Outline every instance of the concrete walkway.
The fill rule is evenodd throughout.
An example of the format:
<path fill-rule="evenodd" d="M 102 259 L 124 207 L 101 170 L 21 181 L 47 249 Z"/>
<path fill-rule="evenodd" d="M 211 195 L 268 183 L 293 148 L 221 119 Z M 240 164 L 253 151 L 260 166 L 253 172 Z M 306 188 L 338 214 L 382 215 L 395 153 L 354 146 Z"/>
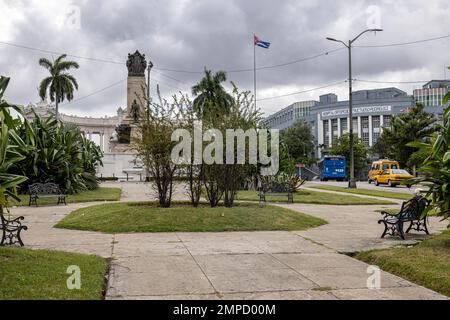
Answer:
<path fill-rule="evenodd" d="M 405 243 L 398 240 L 379 240 L 381 227 L 376 224 L 379 214 L 374 212 L 380 206 L 327 206 L 295 204 L 281 206 L 325 218 L 329 221 L 328 225 L 306 231 L 292 232 L 179 233 L 105 234 L 101 233 L 56 229 L 52 227 L 55 223 L 74 210 L 95 204 L 71 204 L 65 207 L 12 208 L 13 215 L 24 215 L 29 229 L 23 237 L 28 247 L 39 249 L 50 249 L 92 254 L 113 258 L 106 299 L 445 299 L 445 297 L 385 272 L 381 272 L 381 290 L 371 290 L 367 289 L 368 265 L 337 252 L 348 252 L 375 247 L 385 247 Z M 135 183 L 107 184 L 120 187 L 124 190 L 122 201 L 149 200 L 152 194 L 146 185 Z M 442 227 L 433 221 L 432 230 Z M 177 197 L 183 197 L 183 190 L 177 190 Z"/>

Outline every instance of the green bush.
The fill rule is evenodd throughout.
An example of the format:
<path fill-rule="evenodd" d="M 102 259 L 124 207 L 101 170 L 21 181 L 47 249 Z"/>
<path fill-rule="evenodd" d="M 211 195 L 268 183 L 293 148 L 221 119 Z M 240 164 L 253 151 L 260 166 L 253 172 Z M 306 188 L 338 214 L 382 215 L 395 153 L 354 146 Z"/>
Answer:
<path fill-rule="evenodd" d="M 14 165 L 13 172 L 28 177 L 27 183 L 21 185 L 22 191 L 26 191 L 28 184 L 53 182 L 58 184 L 69 193 L 73 194 L 81 191 L 94 189 L 98 187 L 98 181 L 95 176 L 96 170 L 96 166 L 101 165 L 102 152 L 99 147 L 82 135 L 78 128 L 58 122 L 52 117 L 44 120 L 35 114 L 35 119 L 29 122 L 25 120 L 21 123 L 18 134 L 30 147 L 22 152 L 25 157 Z"/>

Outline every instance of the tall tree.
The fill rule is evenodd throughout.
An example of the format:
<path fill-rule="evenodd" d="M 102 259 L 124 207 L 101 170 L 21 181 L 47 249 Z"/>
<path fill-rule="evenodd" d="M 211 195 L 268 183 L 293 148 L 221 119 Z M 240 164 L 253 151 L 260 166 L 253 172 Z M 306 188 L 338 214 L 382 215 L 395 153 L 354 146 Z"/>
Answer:
<path fill-rule="evenodd" d="M 358 174 L 367 169 L 368 163 L 368 150 L 360 138 L 356 135 L 354 135 L 354 156 L 355 170 Z M 347 164 L 350 158 L 349 139 L 349 134 L 345 134 L 339 138 L 334 141 L 331 150 L 331 155 L 341 155 L 346 157 Z M 349 176 L 349 165 L 347 165 L 347 176 Z"/>
<path fill-rule="evenodd" d="M 233 102 L 233 98 L 230 94 L 229 95 L 221 84 L 227 80 L 226 72 L 222 71 L 219 71 L 213 74 L 211 70 L 205 69 L 205 74 L 199 83 L 192 87 L 192 94 L 196 97 L 193 102 L 193 107 L 198 117 L 212 122 L 222 114 L 229 114 Z"/>
<path fill-rule="evenodd" d="M 293 126 L 286 130 L 282 131 L 280 139 L 282 144 L 284 144 L 287 149 L 290 158 L 298 162 L 309 164 L 315 161 L 311 156 L 311 154 L 314 150 L 314 138 L 311 131 L 311 127 L 304 121 L 301 120 L 296 122 Z"/>
<path fill-rule="evenodd" d="M 45 99 L 49 95 L 51 102 L 55 102 L 56 119 L 59 120 L 58 107 L 60 102 L 63 102 L 66 98 L 69 102 L 73 99 L 74 89 L 78 89 L 78 84 L 76 80 L 68 71 L 73 68 L 78 70 L 79 66 L 77 62 L 65 60 L 67 55 L 63 54 L 53 61 L 43 58 L 39 59 L 39 65 L 40 65 L 49 71 L 50 75 L 42 80 L 39 86 L 39 95 L 41 99 Z"/>
<path fill-rule="evenodd" d="M 434 115 L 425 111 L 423 105 L 417 104 L 408 112 L 403 113 L 393 117 L 391 121 L 391 128 L 384 128 L 382 133 L 379 139 L 373 148 L 373 152 L 380 156 L 397 160 L 401 166 L 406 167 L 413 168 L 423 161 L 419 154 L 413 155 L 418 149 L 407 145 L 408 143 L 416 141 L 426 142 L 427 139 L 436 129 L 435 125 L 436 119 Z"/>

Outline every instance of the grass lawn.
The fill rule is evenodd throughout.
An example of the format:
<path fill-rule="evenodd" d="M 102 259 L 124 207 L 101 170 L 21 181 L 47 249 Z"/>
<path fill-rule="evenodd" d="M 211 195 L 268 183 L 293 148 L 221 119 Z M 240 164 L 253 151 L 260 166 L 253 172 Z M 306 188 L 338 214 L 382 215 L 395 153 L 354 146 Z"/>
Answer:
<path fill-rule="evenodd" d="M 332 186 L 312 186 L 308 188 L 312 188 L 331 191 L 355 194 L 372 196 L 379 197 L 397 199 L 403 200 L 407 200 L 411 199 L 414 195 L 402 193 L 389 191 L 376 190 L 362 189 L 361 188 L 357 189 L 349 189 L 344 187 Z"/>
<path fill-rule="evenodd" d="M 120 200 L 121 190 L 120 188 L 109 188 L 101 187 L 94 190 L 84 191 L 74 195 L 70 195 L 66 198 L 67 203 L 80 203 L 85 202 L 108 201 L 116 201 Z M 28 206 L 29 200 L 29 195 L 18 195 L 22 202 L 18 202 L 13 199 L 10 199 L 9 204 L 11 206 Z M 43 198 L 38 200 L 38 205 L 57 205 L 57 198 Z"/>
<path fill-rule="evenodd" d="M 338 194 L 327 193 L 323 192 L 318 192 L 307 190 L 300 190 L 294 194 L 294 202 L 297 203 L 323 204 L 326 205 L 372 205 L 395 204 L 393 202 L 375 199 L 358 197 L 352 196 L 346 196 Z M 238 200 L 253 201 L 259 201 L 258 191 L 239 191 L 237 196 Z M 283 197 L 279 196 L 269 196 L 265 198 L 269 202 L 287 202 L 287 196 Z"/>
<path fill-rule="evenodd" d="M 377 250 L 360 253 L 355 257 L 370 264 L 378 266 L 384 270 L 390 272 L 408 280 L 433 290 L 450 297 L 450 230 L 446 230 L 441 234 L 424 241 L 413 247 L 396 248 L 383 250 Z"/>
<path fill-rule="evenodd" d="M 159 208 L 153 203 L 115 203 L 94 206 L 77 210 L 66 217 L 54 227 L 61 228 L 98 231 L 109 233 L 147 232 L 217 232 L 240 231 L 287 230 L 302 230 L 326 224 L 324 220 L 291 210 L 269 205 L 260 206 L 252 203 L 239 203 L 232 208 L 218 207 L 213 209 L 206 204 L 202 204 L 197 209 L 183 203 L 176 203 L 170 208 Z"/>
<path fill-rule="evenodd" d="M 108 266 L 107 260 L 97 256 L 42 250 L 32 250 L 21 248 L 10 248 L 0 247 L 0 300 L 82 300 L 80 299 L 98 300 L 102 299 L 105 285 L 105 276 Z M 67 287 L 67 280 L 70 275 L 66 273 L 67 268 L 72 265 L 79 266 L 81 271 L 81 290 L 69 290 Z"/>

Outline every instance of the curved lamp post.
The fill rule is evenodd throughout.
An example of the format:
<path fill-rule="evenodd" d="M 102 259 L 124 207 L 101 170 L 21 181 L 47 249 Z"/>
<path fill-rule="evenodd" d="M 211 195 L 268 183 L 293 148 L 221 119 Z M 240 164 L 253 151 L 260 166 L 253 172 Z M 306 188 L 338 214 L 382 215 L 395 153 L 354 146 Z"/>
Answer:
<path fill-rule="evenodd" d="M 368 29 L 358 34 L 354 39 L 350 40 L 346 43 L 343 41 L 328 37 L 326 39 L 331 41 L 338 42 L 342 43 L 348 49 L 349 57 L 349 76 L 348 80 L 349 84 L 349 118 L 348 122 L 349 134 L 350 163 L 350 177 L 348 187 L 353 189 L 357 188 L 355 179 L 354 162 L 354 151 L 353 144 L 354 146 L 353 131 L 353 109 L 352 86 L 352 64 L 351 59 L 352 55 L 351 54 L 352 44 L 360 37 L 364 34 L 368 32 L 379 32 L 384 31 L 381 29 Z"/>

